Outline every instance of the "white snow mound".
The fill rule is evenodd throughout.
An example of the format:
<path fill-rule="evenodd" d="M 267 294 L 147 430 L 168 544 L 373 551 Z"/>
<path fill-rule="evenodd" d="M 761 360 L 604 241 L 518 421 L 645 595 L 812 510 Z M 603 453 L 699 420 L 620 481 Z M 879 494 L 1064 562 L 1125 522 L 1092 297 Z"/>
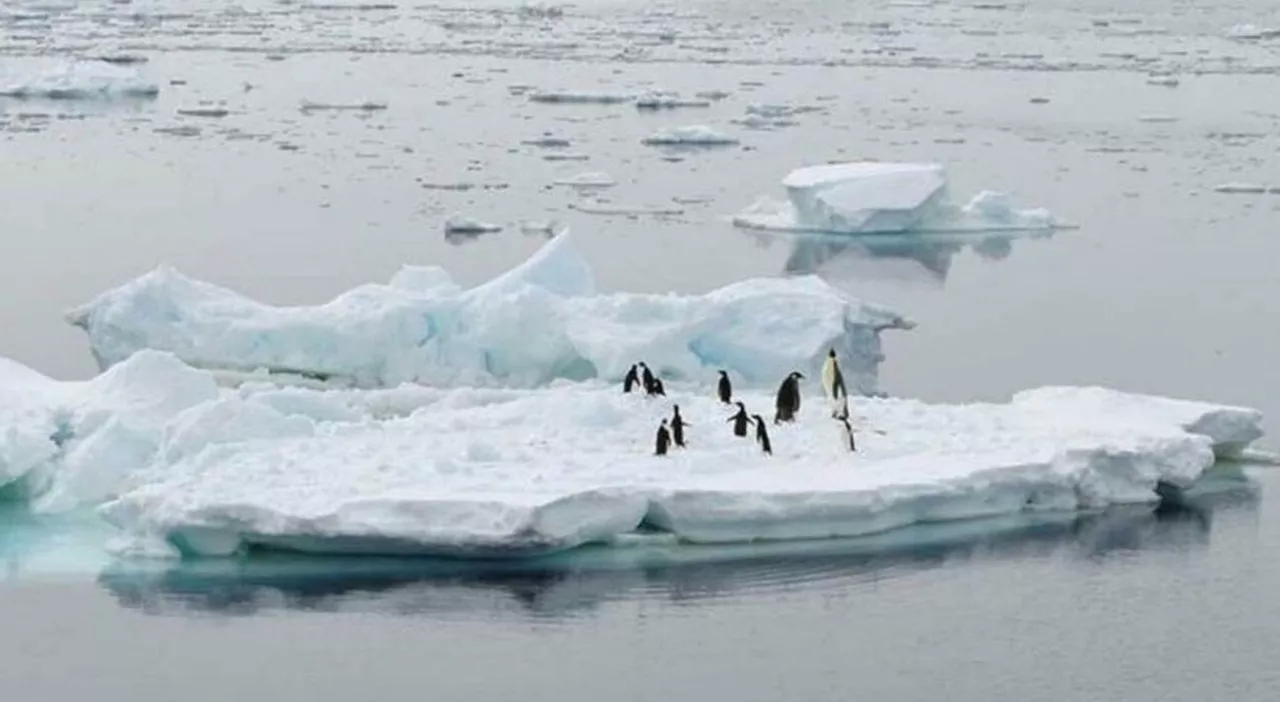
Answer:
<path fill-rule="evenodd" d="M 596 294 L 592 270 L 573 248 L 567 233 L 560 233 L 520 266 L 478 287 L 461 292 L 441 268 L 406 268 L 388 285 L 363 285 L 318 306 L 272 307 L 162 266 L 68 313 L 70 322 L 85 329 L 100 367 L 107 368 L 146 348 L 169 351 L 193 366 L 220 371 L 296 374 L 340 386 L 389 387 L 400 384 L 537 386 L 556 379 L 621 378 L 631 364 L 641 360 L 668 379 L 713 380 L 718 369 L 726 369 L 737 382 L 773 384 L 793 370 L 815 374 L 830 347 L 842 355 L 849 392 L 876 394 L 881 330 L 910 328 L 912 324 L 897 314 L 848 296 L 815 276 L 741 281 L 702 295 Z"/>
<path fill-rule="evenodd" d="M 8 72 L 0 73 L 0 97 L 64 99 L 101 99 L 117 97 L 151 97 L 158 94 L 159 88 L 157 84 L 141 77 L 135 70 L 101 61 L 79 61 L 53 66 L 42 71 L 30 73 Z"/>
<path fill-rule="evenodd" d="M 737 226 L 753 229 L 858 234 L 920 232 L 956 232 L 1054 229 L 1062 225 L 1045 209 L 1017 209 L 1008 194 L 996 191 L 981 191 L 963 206 L 950 202 L 944 166 L 939 164 L 852 162 L 799 168 L 782 180 L 790 201 L 784 202 L 763 198 L 733 218 Z"/>
<path fill-rule="evenodd" d="M 731 410 L 704 394 L 673 389 L 662 402 L 595 383 L 526 390 L 289 391 L 351 410 L 378 393 L 385 404 L 396 393 L 412 415 L 383 421 L 319 422 L 313 431 L 278 422 L 278 436 L 255 420 L 258 437 L 197 450 L 188 431 L 168 434 L 185 448 L 163 447 L 162 455 L 178 458 L 100 510 L 105 517 L 142 542 L 163 538 L 188 555 L 221 556 L 256 545 L 319 553 L 527 555 L 613 540 L 646 523 L 693 542 L 728 542 L 863 535 L 918 523 L 1046 510 L 1074 510 L 1155 501 L 1158 484 L 1187 487 L 1215 462 L 1215 453 L 1236 453 L 1260 435 L 1261 414 L 1253 410 L 1137 395 L 1096 388 L 1044 388 L 1016 394 L 1008 404 L 928 405 L 914 400 L 855 398 L 852 403 L 859 451 L 852 454 L 812 381 L 804 381 L 805 402 L 795 424 L 772 425 L 772 393 L 743 393 L 737 398 L 766 418 L 775 453 L 763 456 L 751 437 L 734 437 L 726 420 Z M 688 448 L 653 456 L 654 431 L 675 401 L 686 419 Z M 231 405 L 200 410 L 232 418 Z"/>
<path fill-rule="evenodd" d="M 654 146 L 721 146 L 739 144 L 738 139 L 722 133 L 708 126 L 702 125 L 693 125 L 680 127 L 664 128 L 643 139 L 641 143 Z"/>

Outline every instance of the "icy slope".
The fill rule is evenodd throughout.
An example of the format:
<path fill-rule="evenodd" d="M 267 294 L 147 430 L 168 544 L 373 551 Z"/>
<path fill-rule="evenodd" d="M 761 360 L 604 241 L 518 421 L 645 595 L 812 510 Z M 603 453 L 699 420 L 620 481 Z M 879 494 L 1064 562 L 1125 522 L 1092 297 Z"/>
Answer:
<path fill-rule="evenodd" d="M 147 347 L 171 352 L 195 366 L 219 370 L 291 372 L 358 387 L 385 387 L 407 382 L 443 385 L 489 385 L 536 386 L 557 378 L 621 378 L 632 363 L 642 360 L 667 378 L 704 380 L 723 367 L 738 381 L 770 384 L 794 369 L 814 373 L 830 346 L 841 352 L 851 392 L 875 393 L 881 352 L 880 331 L 912 326 L 893 312 L 850 298 L 816 277 L 747 280 L 698 296 L 596 293 L 591 269 L 572 247 L 568 234 L 559 234 L 523 264 L 476 288 L 461 291 L 440 268 L 414 267 L 400 272 L 389 285 L 363 285 L 317 307 L 271 307 L 221 288 L 185 277 L 171 268 L 161 268 L 100 296 L 67 316 L 87 331 L 95 357 L 104 369 Z"/>
<path fill-rule="evenodd" d="M 103 507 L 103 515 L 144 543 L 165 540 L 189 554 L 227 555 L 251 543 L 321 553 L 525 555 L 613 539 L 647 522 L 693 542 L 723 542 L 861 535 L 918 523 L 1037 510 L 1072 510 L 1155 500 L 1157 483 L 1190 486 L 1221 452 L 1238 451 L 1260 435 L 1260 412 L 1122 393 L 1096 388 L 1047 388 L 1020 393 L 1007 404 L 931 405 L 909 400 L 855 398 L 860 452 L 849 454 L 836 424 L 809 383 L 797 424 L 769 425 L 775 455 L 763 456 L 752 439 L 732 436 L 728 409 L 709 397 L 671 389 L 668 401 L 621 394 L 617 387 L 588 383 L 535 390 L 411 389 L 375 391 L 241 390 L 243 405 L 258 405 L 253 427 L 280 426 L 279 435 L 211 445 L 203 435 L 173 431 L 160 453 L 174 462 L 153 467 L 135 488 Z M 689 448 L 653 456 L 654 429 L 676 401 L 688 423 Z M 367 416 L 378 405 L 413 413 L 396 419 L 327 422 L 289 427 L 287 415 Z M 187 426 L 209 426 L 198 415 L 236 416 L 215 404 L 188 409 Z M 771 417 L 772 393 L 741 396 L 750 411 Z"/>
<path fill-rule="evenodd" d="M 850 162 L 798 168 L 782 180 L 788 196 L 787 202 L 762 198 L 732 219 L 737 226 L 754 229 L 859 234 L 915 232 L 945 232 L 1053 229 L 1062 226 L 1046 209 L 1017 209 L 1008 194 L 995 191 L 981 191 L 962 207 L 949 200 L 945 170 L 941 164 Z"/>
<path fill-rule="evenodd" d="M 42 503 L 63 508 L 83 503 L 95 504 L 108 496 L 131 471 L 150 464 L 159 445 L 163 428 L 181 410 L 216 398 L 219 393 L 211 375 L 189 368 L 171 355 L 147 350 L 87 382 L 57 382 L 11 360 L 0 358 L 0 488 L 12 498 L 37 499 Z"/>

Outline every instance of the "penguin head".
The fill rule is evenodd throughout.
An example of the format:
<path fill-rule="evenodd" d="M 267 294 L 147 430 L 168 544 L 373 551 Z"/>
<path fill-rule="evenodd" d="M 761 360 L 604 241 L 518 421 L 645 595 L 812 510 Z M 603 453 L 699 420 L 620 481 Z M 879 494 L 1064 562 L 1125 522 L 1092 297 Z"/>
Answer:
<path fill-rule="evenodd" d="M 674 404 L 673 407 L 674 412 L 677 414 L 679 413 L 679 409 L 680 409 L 678 404 Z"/>
<path fill-rule="evenodd" d="M 829 352 L 828 356 L 833 359 L 836 358 L 836 353 L 833 347 L 829 351 Z"/>
<path fill-rule="evenodd" d="M 645 364 L 646 363 L 642 361 L 635 364 L 638 365 L 639 367 L 646 368 L 647 368 L 647 365 Z"/>
<path fill-rule="evenodd" d="M 763 424 L 764 422 L 763 418 L 759 415 L 757 414 L 753 414 L 752 417 L 758 424 Z"/>
<path fill-rule="evenodd" d="M 740 410 L 745 411 L 745 405 L 740 401 L 739 401 L 735 403 Z"/>
<path fill-rule="evenodd" d="M 723 369 L 718 371 L 718 374 L 722 377 L 727 377 L 727 372 Z"/>
<path fill-rule="evenodd" d="M 668 423 L 668 420 L 664 418 L 664 419 L 661 420 L 661 425 L 662 427 L 666 427 Z"/>
<path fill-rule="evenodd" d="M 797 371 L 790 373 L 790 377 L 793 379 L 804 379 L 805 376 L 801 373 Z"/>

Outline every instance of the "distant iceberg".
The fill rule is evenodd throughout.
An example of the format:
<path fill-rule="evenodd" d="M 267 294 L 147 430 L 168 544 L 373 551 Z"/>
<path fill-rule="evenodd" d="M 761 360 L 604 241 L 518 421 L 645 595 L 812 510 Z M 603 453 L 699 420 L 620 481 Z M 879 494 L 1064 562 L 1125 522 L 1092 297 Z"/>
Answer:
<path fill-rule="evenodd" d="M 860 416 L 859 451 L 851 454 L 821 401 L 807 403 L 795 424 L 770 425 L 775 455 L 763 456 L 751 438 L 735 438 L 723 420 L 730 412 L 706 393 L 673 389 L 664 403 L 621 393 L 617 386 L 590 383 L 532 390 L 426 389 L 351 391 L 270 390 L 192 408 L 167 432 L 160 463 L 132 480 L 135 486 L 102 507 L 102 514 L 150 552 L 161 542 L 187 555 L 226 556 L 254 546 L 327 554 L 525 556 L 618 540 L 646 524 L 688 542 L 723 543 L 865 535 L 921 523 L 1020 513 L 1090 509 L 1117 504 L 1154 502 L 1161 487 L 1188 488 L 1223 455 L 1235 455 L 1261 435 L 1258 411 L 1089 388 L 1043 388 L 1017 394 L 1006 404 L 929 405 L 914 400 L 855 398 L 851 408 Z M 675 401 L 689 423 L 689 448 L 664 457 L 652 456 L 653 431 Z M 380 420 L 329 420 L 355 411 L 374 394 L 385 404 L 402 391 L 407 416 Z M 747 392 L 739 397 L 750 410 L 771 415 L 772 393 Z M 811 398 L 817 389 L 811 380 L 802 391 Z"/>
<path fill-rule="evenodd" d="M 841 353 L 850 392 L 876 394 L 882 330 L 911 328 L 912 323 L 894 312 L 851 298 L 816 277 L 744 280 L 702 295 L 596 294 L 592 270 L 572 246 L 568 233 L 559 234 L 518 267 L 481 286 L 463 291 L 438 267 L 411 267 L 396 275 L 391 285 L 363 285 L 317 307 L 271 307 L 163 266 L 68 312 L 69 321 L 86 330 L 99 367 L 108 368 L 147 348 L 169 351 L 198 368 L 245 373 L 263 370 L 353 387 L 388 387 L 400 384 L 537 386 L 558 379 L 621 378 L 631 364 L 642 359 L 668 379 L 707 381 L 723 368 L 738 382 L 773 384 L 794 369 L 815 374 L 830 347 Z"/>
<path fill-rule="evenodd" d="M 765 230 L 861 234 L 1022 230 L 1027 231 L 1052 229 L 1064 226 L 1045 209 L 1017 209 L 1008 194 L 995 191 L 982 191 L 961 207 L 949 201 L 945 169 L 941 164 L 911 163 L 852 162 L 800 168 L 790 173 L 783 181 L 789 200 L 784 201 L 762 198 L 732 219 L 738 227 Z"/>
<path fill-rule="evenodd" d="M 155 97 L 160 90 L 157 84 L 143 78 L 133 69 L 103 61 L 78 61 L 58 65 L 44 70 L 25 73 L 10 71 L 0 74 L 0 97 L 61 99 L 68 100 L 103 99 L 117 97 Z"/>

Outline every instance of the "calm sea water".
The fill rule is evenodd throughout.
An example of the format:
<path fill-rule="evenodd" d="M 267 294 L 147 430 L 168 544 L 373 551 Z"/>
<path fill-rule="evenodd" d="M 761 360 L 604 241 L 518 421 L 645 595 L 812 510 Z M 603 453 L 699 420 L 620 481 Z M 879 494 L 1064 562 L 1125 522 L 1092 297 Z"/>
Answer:
<path fill-rule="evenodd" d="M 1132 0 L 1102 3 L 685 3 L 669 7 L 595 1 L 552 16 L 499 3 L 343 9 L 308 3 L 0 3 L 0 69 L 18 77 L 76 55 L 143 55 L 139 71 L 162 86 L 155 100 L 0 103 L 0 352 L 60 378 L 94 373 L 82 336 L 62 322 L 62 311 L 161 263 L 274 303 L 318 302 L 361 282 L 386 279 L 403 263 L 442 263 L 463 283 L 477 283 L 526 257 L 542 240 L 519 230 L 522 219 L 570 225 L 604 289 L 699 292 L 745 277 L 810 272 L 910 315 L 920 327 L 887 337 L 881 385 L 890 393 L 936 400 L 997 399 L 1041 383 L 1091 384 L 1255 406 L 1266 412 L 1270 447 L 1280 430 L 1280 394 L 1268 371 L 1280 339 L 1278 196 L 1215 192 L 1232 181 L 1278 186 L 1277 40 L 1230 40 L 1231 25 L 1280 26 L 1280 10 L 1265 3 L 1166 3 Z M 0 587 L 0 648 L 15 699 L 346 699 L 771 699 L 1270 700 L 1279 682 L 1269 645 L 1280 636 L 1277 513 L 1266 472 L 1186 509 L 1157 514 L 1142 510 L 1038 523 L 955 525 L 870 541 L 690 552 L 654 545 L 512 570 L 397 562 L 276 561 L 139 571 L 104 556 L 105 532 L 88 517 L 50 523 L 8 514 L 0 536 L 8 577 Z M 779 181 L 794 165 L 850 158 L 945 161 L 957 200 L 991 187 L 1080 225 L 1042 239 L 844 243 L 742 232 L 726 220 L 761 195 L 781 197 Z M 637 90 L 728 91 L 711 107 L 644 114 L 629 105 L 532 104 L 528 89 Z M 741 138 L 739 147 L 667 153 L 639 143 L 654 129 L 707 123 Z M 631 215 L 593 215 L 557 178 L 604 170 L 620 183 L 602 196 Z M 443 220 L 455 212 L 506 226 L 503 232 L 468 241 L 444 237 Z M 765 131 L 736 124 L 758 103 L 812 107 Z M 387 102 L 387 110 L 299 110 L 300 102 Z M 560 150 L 525 143 L 549 134 L 572 142 Z M 190 108 L 226 108 L 223 118 L 179 115 Z M 1177 86 L 1150 84 L 1153 73 L 1177 75 Z"/>

